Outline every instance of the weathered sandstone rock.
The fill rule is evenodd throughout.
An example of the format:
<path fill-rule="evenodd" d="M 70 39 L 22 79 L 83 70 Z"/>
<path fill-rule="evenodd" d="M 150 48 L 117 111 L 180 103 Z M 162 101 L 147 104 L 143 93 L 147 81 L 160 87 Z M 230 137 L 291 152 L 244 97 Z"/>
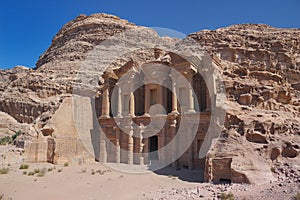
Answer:
<path fill-rule="evenodd" d="M 241 94 L 238 101 L 241 105 L 250 105 L 252 101 L 252 95 L 250 94 Z"/>

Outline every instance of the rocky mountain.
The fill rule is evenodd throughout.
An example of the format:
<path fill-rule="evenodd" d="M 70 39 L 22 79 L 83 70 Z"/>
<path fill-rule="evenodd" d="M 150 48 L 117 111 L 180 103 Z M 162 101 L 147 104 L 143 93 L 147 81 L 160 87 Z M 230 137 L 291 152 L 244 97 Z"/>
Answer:
<path fill-rule="evenodd" d="M 50 120 L 61 106 L 61 103 L 67 98 L 71 96 L 74 84 L 80 82 L 76 77 L 84 59 L 91 50 L 102 41 L 115 34 L 131 28 L 136 28 L 136 26 L 115 16 L 104 14 L 95 14 L 90 16 L 82 15 L 66 24 L 62 28 L 54 37 L 51 45 L 45 53 L 40 56 L 35 69 L 30 69 L 22 66 L 18 66 L 8 70 L 1 70 L 0 83 L 0 110 L 2 112 L 1 122 L 8 117 L 13 117 L 15 121 L 23 126 L 16 126 L 11 123 L 8 124 L 4 123 L 1 126 L 1 135 L 11 135 L 19 131 L 25 133 L 18 138 L 22 143 L 21 147 L 26 149 L 26 144 L 22 142 L 24 137 L 27 141 L 29 136 L 34 142 L 33 146 L 38 145 L 41 139 L 46 151 L 48 147 L 53 141 L 41 137 L 50 135 L 54 132 L 53 125 L 49 126 Z M 33 158 L 33 161 L 50 161 L 49 155 L 42 158 Z M 32 145 L 28 142 L 28 149 Z M 15 162 L 20 162 L 20 159 L 16 159 Z M 75 129 L 69 128 L 70 132 Z M 2 161 L 5 162 L 13 162 L 11 161 Z M 43 151 L 39 150 L 43 155 Z"/>
<path fill-rule="evenodd" d="M 208 180 L 214 180 L 225 176 L 238 178 L 234 182 L 253 182 L 253 180 L 268 181 L 273 179 L 270 169 L 277 172 L 277 168 L 282 168 L 282 164 L 290 165 L 299 170 L 300 118 L 300 93 L 299 89 L 300 77 L 300 29 L 280 29 L 261 24 L 242 24 L 219 29 L 214 31 L 201 31 L 187 36 L 196 40 L 213 56 L 217 57 L 222 67 L 223 79 L 226 89 L 227 97 L 226 108 L 227 116 L 222 137 L 210 151 L 207 161 L 207 171 L 206 175 Z M 228 170 L 218 170 L 213 168 L 215 162 L 220 166 Z M 299 177 L 299 171 L 292 176 Z M 257 171 L 264 172 L 264 177 Z"/>
<path fill-rule="evenodd" d="M 208 181 L 214 181 L 224 176 L 234 182 L 246 182 L 255 183 L 267 180 L 272 181 L 276 175 L 284 173 L 284 177 L 292 176 L 296 179 L 300 177 L 300 165 L 299 161 L 300 139 L 300 29 L 282 29 L 260 24 L 241 24 L 215 30 L 204 30 L 186 36 L 206 49 L 209 54 L 219 63 L 219 71 L 223 76 L 223 80 L 226 88 L 227 100 L 224 104 L 226 108 L 226 121 L 221 137 L 211 149 L 207 157 L 207 167 L 205 175 Z M 110 37 L 128 30 L 137 30 L 141 28 L 115 16 L 104 14 L 95 14 L 90 16 L 82 15 L 64 25 L 54 37 L 51 45 L 45 53 L 41 55 L 34 70 L 19 66 L 12 69 L 0 71 L 0 125 L 1 137 L 10 136 L 21 132 L 14 142 L 18 148 L 14 146 L 2 146 L 0 153 L 4 155 L 14 155 L 1 157 L 0 163 L 21 162 L 25 160 L 29 162 L 87 162 L 91 159 L 80 141 L 72 117 L 72 108 L 77 105 L 70 97 L 74 89 L 74 85 L 82 84 L 77 77 L 84 65 L 85 60 L 96 46 Z M 153 49 L 136 53 L 133 58 L 139 61 L 145 61 L 154 54 Z M 98 74 L 93 71 L 85 72 L 96 80 L 100 78 Z M 116 62 L 124 63 L 133 57 L 129 55 L 125 58 L 121 58 Z M 174 39 L 162 38 L 164 42 L 171 45 Z M 112 63 L 112 68 L 119 65 Z M 156 34 L 151 31 L 147 34 Z"/>

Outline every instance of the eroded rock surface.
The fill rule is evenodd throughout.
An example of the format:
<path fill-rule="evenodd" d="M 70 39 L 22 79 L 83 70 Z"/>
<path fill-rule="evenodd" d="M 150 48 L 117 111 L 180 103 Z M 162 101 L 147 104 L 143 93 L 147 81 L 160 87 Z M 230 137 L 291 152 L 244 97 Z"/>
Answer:
<path fill-rule="evenodd" d="M 210 151 L 207 158 L 206 180 L 211 180 L 216 182 L 229 179 L 234 182 L 240 182 L 259 183 L 263 181 L 273 181 L 271 170 L 277 167 L 279 163 L 285 163 L 292 166 L 296 169 L 300 168 L 299 157 L 300 131 L 299 126 L 300 116 L 298 103 L 300 96 L 298 86 L 300 78 L 300 29 L 281 29 L 259 24 L 245 24 L 232 26 L 212 31 L 201 31 L 188 36 L 198 41 L 213 56 L 220 62 L 220 69 L 222 73 L 227 95 L 226 109 L 227 115 L 223 136 Z M 229 172 L 224 175 L 218 166 Z M 261 180 L 259 176 L 263 176 L 265 180 Z M 215 162 L 220 163 L 214 167 Z"/>

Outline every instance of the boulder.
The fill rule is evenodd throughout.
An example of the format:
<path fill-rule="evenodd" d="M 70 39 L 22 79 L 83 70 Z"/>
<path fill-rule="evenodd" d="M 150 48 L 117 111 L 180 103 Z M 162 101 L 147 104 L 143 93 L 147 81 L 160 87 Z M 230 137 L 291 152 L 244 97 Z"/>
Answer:
<path fill-rule="evenodd" d="M 263 144 L 268 144 L 268 142 L 266 136 L 267 135 L 264 135 L 257 131 L 252 132 L 254 133 L 247 133 L 246 135 L 246 139 L 250 142 L 258 143 Z"/>
<path fill-rule="evenodd" d="M 252 95 L 250 94 L 241 94 L 238 100 L 239 104 L 244 105 L 250 105 L 252 101 Z"/>

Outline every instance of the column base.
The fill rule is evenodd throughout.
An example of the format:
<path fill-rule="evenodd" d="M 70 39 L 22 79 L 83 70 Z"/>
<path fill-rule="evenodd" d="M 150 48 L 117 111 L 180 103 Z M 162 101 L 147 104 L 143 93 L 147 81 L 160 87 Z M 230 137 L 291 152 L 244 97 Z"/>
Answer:
<path fill-rule="evenodd" d="M 133 117 L 137 117 L 133 114 L 129 114 L 128 117 L 135 118 Z"/>
<path fill-rule="evenodd" d="M 144 112 L 143 117 L 150 117 L 150 114 L 149 113 L 145 113 Z"/>
<path fill-rule="evenodd" d="M 139 160 L 139 165 L 144 165 L 144 157 L 141 156 Z"/>
<path fill-rule="evenodd" d="M 175 115 L 179 115 L 179 112 L 177 110 L 173 110 L 173 112 L 172 110 L 170 114 Z"/>
<path fill-rule="evenodd" d="M 120 164 L 120 145 L 117 145 L 116 150 L 117 151 L 116 154 L 116 163 L 119 164 Z"/>
<path fill-rule="evenodd" d="M 197 112 L 194 110 L 188 110 L 188 111 L 184 113 L 188 114 L 192 114 Z"/>
<path fill-rule="evenodd" d="M 108 115 L 103 115 L 99 117 L 102 119 L 106 119 L 111 117 Z"/>
<path fill-rule="evenodd" d="M 116 115 L 116 118 L 122 118 L 123 117 L 122 114 L 120 114 L 120 113 Z"/>
<path fill-rule="evenodd" d="M 128 164 L 129 165 L 133 165 L 133 161 L 128 161 L 127 165 Z"/>

